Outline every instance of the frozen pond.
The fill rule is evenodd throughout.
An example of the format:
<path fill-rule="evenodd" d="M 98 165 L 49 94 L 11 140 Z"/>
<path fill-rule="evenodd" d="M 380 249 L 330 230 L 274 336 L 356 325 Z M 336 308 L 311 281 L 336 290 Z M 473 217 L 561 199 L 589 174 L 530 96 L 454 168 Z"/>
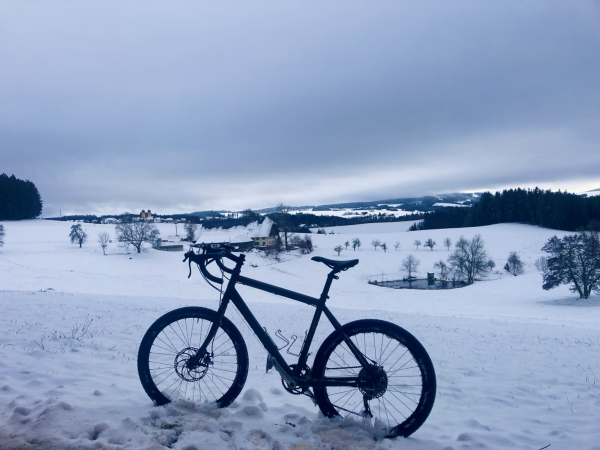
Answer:
<path fill-rule="evenodd" d="M 431 290 L 450 289 L 463 287 L 467 285 L 467 283 L 463 281 L 447 281 L 439 280 L 417 279 L 412 281 L 404 280 L 378 281 L 368 282 L 371 284 L 396 289 L 427 289 Z"/>

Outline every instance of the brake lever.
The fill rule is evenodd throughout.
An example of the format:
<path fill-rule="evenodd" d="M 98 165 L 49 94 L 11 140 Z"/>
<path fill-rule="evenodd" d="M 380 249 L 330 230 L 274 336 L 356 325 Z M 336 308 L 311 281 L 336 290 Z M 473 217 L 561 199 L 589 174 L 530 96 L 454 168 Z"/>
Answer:
<path fill-rule="evenodd" d="M 184 264 L 185 263 L 187 259 L 188 262 L 189 270 L 188 278 L 192 277 L 191 276 L 192 271 L 191 267 L 192 259 L 190 255 L 190 253 L 194 254 L 191 250 L 187 252 L 186 252 L 185 256 L 183 260 Z"/>

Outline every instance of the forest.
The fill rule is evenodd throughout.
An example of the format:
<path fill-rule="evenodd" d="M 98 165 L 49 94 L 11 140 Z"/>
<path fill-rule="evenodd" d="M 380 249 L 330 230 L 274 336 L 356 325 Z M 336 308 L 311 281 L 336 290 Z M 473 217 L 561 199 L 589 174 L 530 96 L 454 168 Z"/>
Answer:
<path fill-rule="evenodd" d="M 19 220 L 36 218 L 41 214 L 43 202 L 37 188 L 31 181 L 18 179 L 13 175 L 9 176 L 4 173 L 0 175 L 0 220 Z"/>
<path fill-rule="evenodd" d="M 589 197 L 561 191 L 542 190 L 538 188 L 532 189 L 526 189 L 516 188 L 494 193 L 486 192 L 482 194 L 478 202 L 474 203 L 470 208 L 448 207 L 432 212 L 426 213 L 422 222 L 412 227 L 413 230 L 470 227 L 512 222 L 536 225 L 548 228 L 567 231 L 586 230 L 600 230 L 600 196 Z"/>

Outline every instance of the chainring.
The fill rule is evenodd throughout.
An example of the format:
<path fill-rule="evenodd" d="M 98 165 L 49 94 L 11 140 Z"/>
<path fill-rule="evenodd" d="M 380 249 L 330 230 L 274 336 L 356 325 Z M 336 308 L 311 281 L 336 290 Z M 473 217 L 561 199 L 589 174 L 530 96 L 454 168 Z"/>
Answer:
<path fill-rule="evenodd" d="M 300 395 L 306 393 L 309 389 L 309 387 L 302 387 L 298 386 L 292 387 L 282 378 L 281 380 L 283 386 L 286 391 L 294 395 Z M 300 378 L 309 378 L 311 374 L 311 369 L 305 364 L 300 371 Z M 290 367 L 295 374 L 297 365 L 293 363 Z"/>

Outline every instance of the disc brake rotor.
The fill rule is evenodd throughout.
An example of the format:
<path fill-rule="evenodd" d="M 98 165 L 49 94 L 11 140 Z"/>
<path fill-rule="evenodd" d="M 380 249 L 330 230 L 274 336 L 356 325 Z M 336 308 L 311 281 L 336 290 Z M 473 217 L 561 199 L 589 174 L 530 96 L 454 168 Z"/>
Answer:
<path fill-rule="evenodd" d="M 180 351 L 176 356 L 174 362 L 174 367 L 176 372 L 179 377 L 188 382 L 194 382 L 203 378 L 206 374 L 210 365 L 212 365 L 211 356 L 208 351 L 195 368 L 189 368 L 187 362 L 198 352 L 198 348 L 189 347 Z"/>

